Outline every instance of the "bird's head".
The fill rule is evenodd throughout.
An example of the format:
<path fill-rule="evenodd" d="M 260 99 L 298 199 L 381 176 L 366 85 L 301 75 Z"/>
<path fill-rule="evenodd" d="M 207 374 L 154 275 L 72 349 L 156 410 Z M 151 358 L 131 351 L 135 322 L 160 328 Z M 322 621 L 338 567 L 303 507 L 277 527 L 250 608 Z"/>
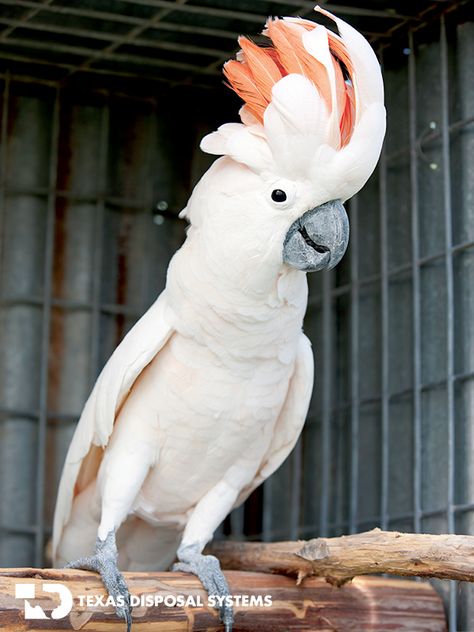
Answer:
<path fill-rule="evenodd" d="M 385 132 L 385 116 L 381 70 L 374 52 L 363 36 L 343 21 L 316 6 L 316 11 L 334 20 L 338 35 L 315 22 L 298 18 L 269 19 L 263 32 L 269 39 L 269 45 L 261 48 L 242 36 L 239 40 L 241 48 L 236 59 L 225 63 L 224 73 L 230 86 L 245 102 L 240 112 L 242 123 L 225 124 L 202 140 L 201 147 L 205 152 L 224 156 L 214 164 L 198 186 L 186 212 L 193 224 L 206 224 L 206 218 L 212 219 L 212 228 L 222 248 L 236 256 L 235 248 L 253 260 L 258 257 L 305 271 L 313 271 L 332 268 L 340 261 L 347 247 L 349 236 L 349 223 L 343 204 L 363 186 L 376 166 Z M 235 239 L 236 232 L 245 238 L 245 243 Z"/>

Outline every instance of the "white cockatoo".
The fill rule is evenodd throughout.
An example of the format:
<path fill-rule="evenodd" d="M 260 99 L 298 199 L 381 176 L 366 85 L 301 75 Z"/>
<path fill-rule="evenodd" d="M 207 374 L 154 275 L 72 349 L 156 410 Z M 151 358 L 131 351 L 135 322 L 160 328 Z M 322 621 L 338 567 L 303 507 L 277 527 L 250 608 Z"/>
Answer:
<path fill-rule="evenodd" d="M 165 290 L 126 336 L 103 369 L 84 408 L 68 452 L 60 484 L 54 522 L 53 549 L 55 564 L 99 571 L 111 597 L 125 599 L 116 612 L 131 624 L 127 587 L 119 570 L 165 570 L 177 558 L 175 569 L 196 573 L 209 593 L 228 596 L 228 587 L 216 559 L 201 553 L 222 520 L 283 463 L 299 437 L 307 413 L 313 384 L 313 359 L 310 343 L 301 330 L 307 303 L 306 272 L 333 268 L 343 256 L 349 237 L 348 220 L 342 203 L 362 188 L 378 161 L 385 130 L 382 76 L 377 58 L 366 39 L 346 23 L 317 7 L 317 11 L 332 19 L 338 34 L 312 21 L 296 18 L 268 19 L 264 33 L 270 40 L 265 48 L 240 37 L 241 52 L 223 68 L 228 82 L 246 103 L 241 110 L 241 123 L 225 124 L 202 140 L 201 149 L 220 156 L 196 186 L 182 215 L 190 221 L 186 241 L 170 262 Z M 220 612 L 227 631 L 232 628 L 232 609 L 225 603 Z"/>

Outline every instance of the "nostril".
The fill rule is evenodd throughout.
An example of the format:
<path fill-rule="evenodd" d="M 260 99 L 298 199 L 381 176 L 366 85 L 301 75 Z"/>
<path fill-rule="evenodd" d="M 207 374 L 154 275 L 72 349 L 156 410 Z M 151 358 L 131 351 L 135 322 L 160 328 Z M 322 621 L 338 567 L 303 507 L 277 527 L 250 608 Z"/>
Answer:
<path fill-rule="evenodd" d="M 303 225 L 299 229 L 299 231 L 306 243 L 317 252 L 321 254 L 325 254 L 325 253 L 329 252 L 329 248 L 323 245 L 318 244 L 314 242 L 308 234 L 306 229 Z"/>

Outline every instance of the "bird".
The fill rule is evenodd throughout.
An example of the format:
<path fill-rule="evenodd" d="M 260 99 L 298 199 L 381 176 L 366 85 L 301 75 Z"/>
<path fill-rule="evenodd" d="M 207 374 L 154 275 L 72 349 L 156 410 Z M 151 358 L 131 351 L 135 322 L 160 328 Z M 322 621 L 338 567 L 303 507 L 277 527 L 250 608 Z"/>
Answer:
<path fill-rule="evenodd" d="M 386 128 L 382 73 L 377 57 L 366 39 L 349 24 L 318 6 L 313 20 L 296 17 L 269 18 L 263 31 L 267 43 L 259 46 L 247 37 L 239 37 L 240 52 L 222 68 L 227 84 L 243 100 L 239 122 L 225 123 L 201 140 L 201 150 L 218 157 L 196 185 L 181 216 L 189 222 L 186 239 L 169 264 L 165 289 L 119 344 L 101 372 L 84 407 L 69 448 L 60 481 L 53 527 L 53 564 L 97 571 L 130 632 L 132 620 L 129 591 L 121 572 L 169 569 L 194 573 L 210 595 L 229 596 L 229 588 L 217 558 L 202 553 L 220 523 L 284 462 L 302 431 L 313 388 L 314 365 L 312 347 L 302 328 L 308 297 L 307 273 L 331 269 L 341 260 L 349 241 L 349 221 L 343 203 L 361 189 L 377 165 Z M 233 610 L 227 599 L 223 599 L 219 614 L 227 632 L 233 629 Z"/>

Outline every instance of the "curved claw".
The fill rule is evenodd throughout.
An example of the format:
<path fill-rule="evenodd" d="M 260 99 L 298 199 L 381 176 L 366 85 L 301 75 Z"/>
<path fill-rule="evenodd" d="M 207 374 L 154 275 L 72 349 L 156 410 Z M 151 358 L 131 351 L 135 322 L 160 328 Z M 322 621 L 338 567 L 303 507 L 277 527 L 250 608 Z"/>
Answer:
<path fill-rule="evenodd" d="M 127 632 L 131 632 L 132 620 L 131 612 L 131 608 L 128 604 L 122 608 L 117 608 L 116 611 L 117 616 L 124 618 L 127 628 Z"/>
<path fill-rule="evenodd" d="M 233 614 L 233 610 L 231 606 L 223 606 L 220 610 L 220 616 L 221 620 L 224 624 L 225 628 L 225 632 L 232 632 L 234 618 Z"/>

